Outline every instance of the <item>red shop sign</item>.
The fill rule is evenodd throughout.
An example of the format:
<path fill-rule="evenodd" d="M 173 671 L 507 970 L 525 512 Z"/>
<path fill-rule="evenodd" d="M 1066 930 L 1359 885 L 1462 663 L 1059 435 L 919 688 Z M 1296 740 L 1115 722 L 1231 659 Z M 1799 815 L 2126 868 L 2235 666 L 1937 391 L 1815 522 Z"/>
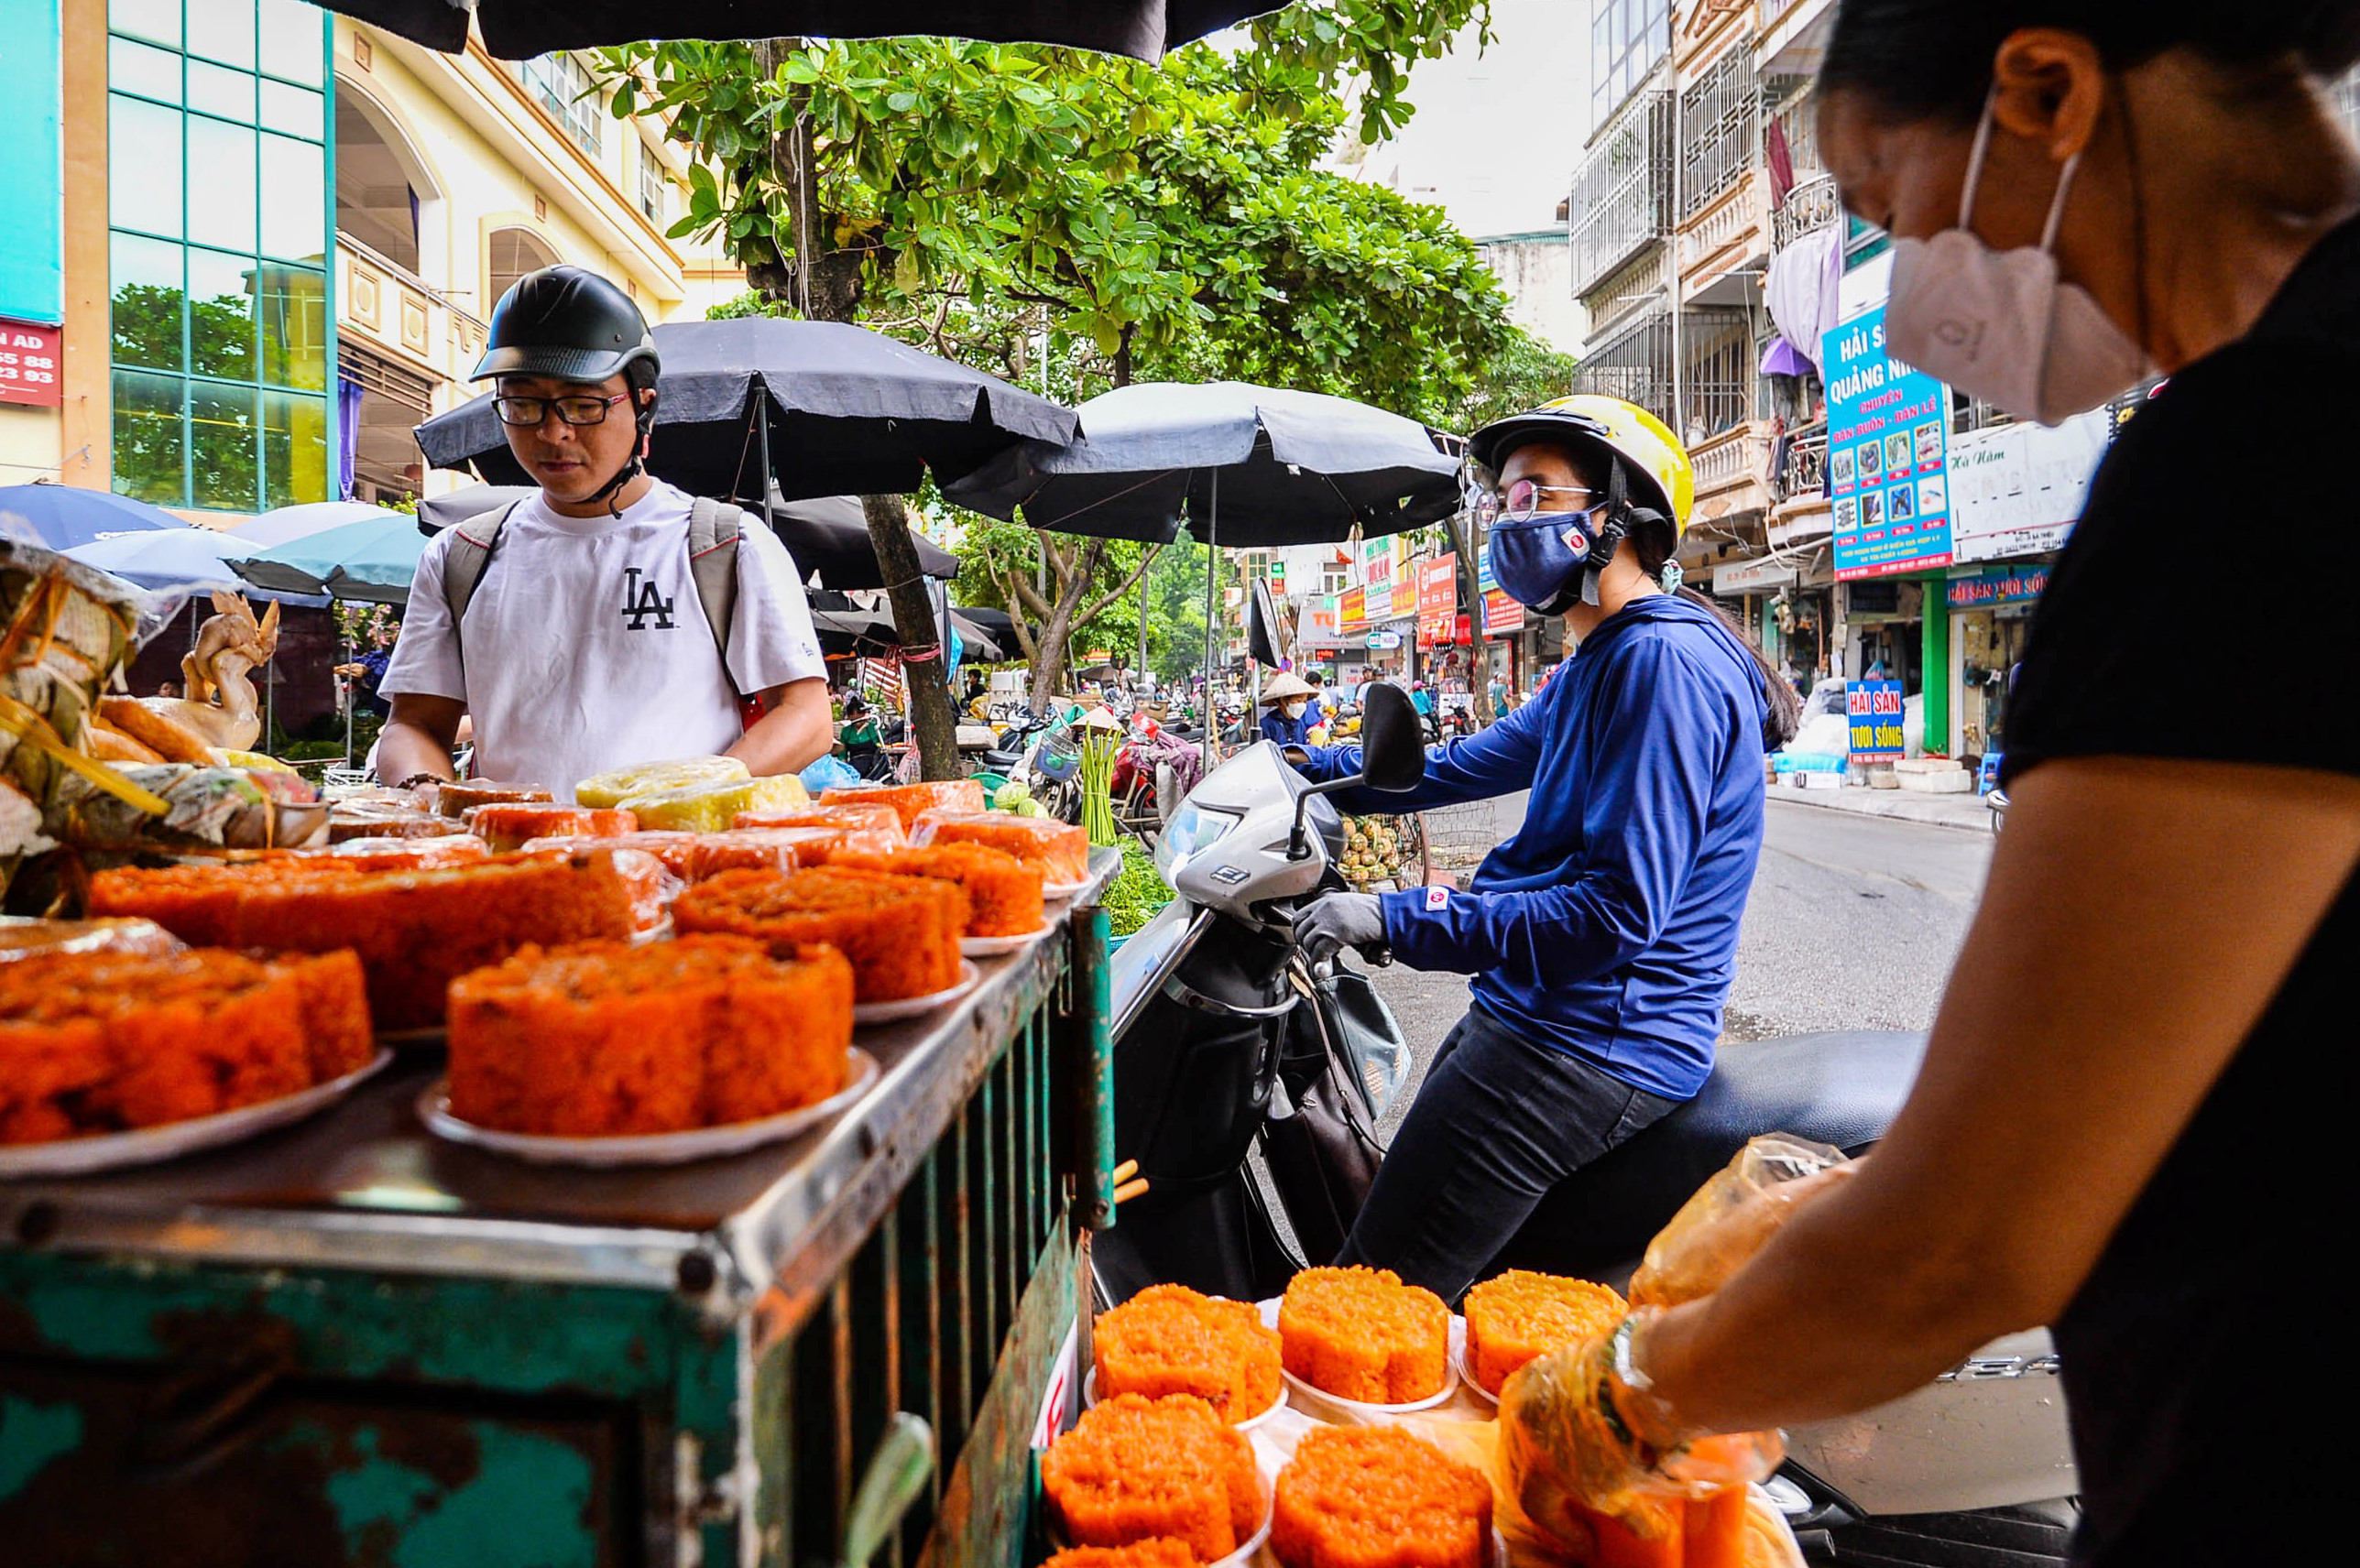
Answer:
<path fill-rule="evenodd" d="M 0 319 L 0 404 L 61 407 L 61 328 Z"/>

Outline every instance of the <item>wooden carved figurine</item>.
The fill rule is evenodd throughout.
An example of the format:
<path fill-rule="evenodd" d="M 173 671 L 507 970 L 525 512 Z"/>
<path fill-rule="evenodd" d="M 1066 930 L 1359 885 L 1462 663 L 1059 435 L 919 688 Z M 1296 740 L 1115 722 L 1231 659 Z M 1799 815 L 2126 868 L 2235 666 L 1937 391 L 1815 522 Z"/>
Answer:
<path fill-rule="evenodd" d="M 185 696 L 142 698 L 139 705 L 192 729 L 213 747 L 251 751 L 260 735 L 262 720 L 251 672 L 267 665 L 277 647 L 281 606 L 275 601 L 258 621 L 244 595 L 216 590 L 211 596 L 216 614 L 202 624 L 194 648 L 182 659 Z"/>

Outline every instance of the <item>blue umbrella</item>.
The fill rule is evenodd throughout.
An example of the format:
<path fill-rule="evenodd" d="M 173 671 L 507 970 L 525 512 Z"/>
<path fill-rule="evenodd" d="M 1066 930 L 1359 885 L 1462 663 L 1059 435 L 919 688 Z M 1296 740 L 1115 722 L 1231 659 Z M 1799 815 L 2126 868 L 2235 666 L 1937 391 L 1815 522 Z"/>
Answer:
<path fill-rule="evenodd" d="M 168 529 L 187 530 L 190 526 L 157 506 L 110 492 L 50 484 L 0 486 L 0 516 L 13 516 L 30 525 L 38 543 L 59 552 L 123 534 Z"/>
<path fill-rule="evenodd" d="M 254 546 L 236 536 L 195 526 L 109 537 L 63 551 L 64 555 L 144 589 L 240 589 L 246 587 L 228 561 L 247 555 Z M 304 607 L 322 607 L 328 602 L 323 596 L 281 592 L 257 591 L 257 596 L 278 599 Z"/>
<path fill-rule="evenodd" d="M 233 527 L 229 531 L 251 551 L 268 550 L 355 522 L 382 521 L 390 509 L 365 503 L 344 501 L 322 501 L 279 507 Z"/>
<path fill-rule="evenodd" d="M 396 604 L 405 604 L 416 566 L 427 542 L 412 516 L 386 510 L 381 519 L 355 522 L 287 543 L 232 563 L 240 576 L 264 589 L 327 594 L 337 599 Z"/>

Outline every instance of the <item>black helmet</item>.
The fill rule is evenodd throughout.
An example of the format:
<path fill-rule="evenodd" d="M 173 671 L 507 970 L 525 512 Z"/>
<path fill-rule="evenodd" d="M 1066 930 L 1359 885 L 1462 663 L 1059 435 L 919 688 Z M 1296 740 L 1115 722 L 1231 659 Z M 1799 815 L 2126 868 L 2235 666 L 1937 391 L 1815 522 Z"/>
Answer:
<path fill-rule="evenodd" d="M 646 318 L 625 291 L 605 278 L 569 264 L 534 270 L 514 284 L 494 306 L 486 352 L 468 379 L 477 381 L 502 376 L 539 376 L 593 385 L 623 372 L 635 388 L 654 386 L 661 364 Z"/>

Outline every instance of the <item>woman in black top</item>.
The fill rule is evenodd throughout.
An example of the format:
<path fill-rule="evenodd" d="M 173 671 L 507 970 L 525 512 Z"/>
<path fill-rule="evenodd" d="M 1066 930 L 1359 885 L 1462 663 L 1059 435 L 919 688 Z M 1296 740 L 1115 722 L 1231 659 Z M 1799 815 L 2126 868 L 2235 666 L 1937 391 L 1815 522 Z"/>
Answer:
<path fill-rule="evenodd" d="M 1863 1409 L 1918 1388 L 2004 1331 L 2054 1324 L 2084 1489 L 2076 1561 L 2093 1565 L 2290 1563 L 2319 1556 L 2334 1517 L 2298 1506 L 2343 1483 L 2344 1239 L 2352 1232 L 2346 1098 L 2360 932 L 2360 700 L 2349 672 L 2352 614 L 2297 585 L 2304 559 L 2339 560 L 2360 521 L 2360 157 L 2332 115 L 2322 84 L 2360 58 L 2360 0 L 2196 5 L 2184 0 L 1843 0 L 1821 76 L 1820 142 L 1850 210 L 1896 236 L 1891 352 L 2023 416 L 2056 419 L 2102 400 L 2156 366 L 2171 379 L 2124 428 L 2038 612 L 2009 717 L 2010 819 L 1914 1094 L 1873 1157 L 1823 1190 L 1713 1295 L 1635 1324 L 1604 1388 L 1643 1440 L 1764 1427 Z M 2227 592 L 2241 610 L 2225 642 L 2211 634 Z"/>

